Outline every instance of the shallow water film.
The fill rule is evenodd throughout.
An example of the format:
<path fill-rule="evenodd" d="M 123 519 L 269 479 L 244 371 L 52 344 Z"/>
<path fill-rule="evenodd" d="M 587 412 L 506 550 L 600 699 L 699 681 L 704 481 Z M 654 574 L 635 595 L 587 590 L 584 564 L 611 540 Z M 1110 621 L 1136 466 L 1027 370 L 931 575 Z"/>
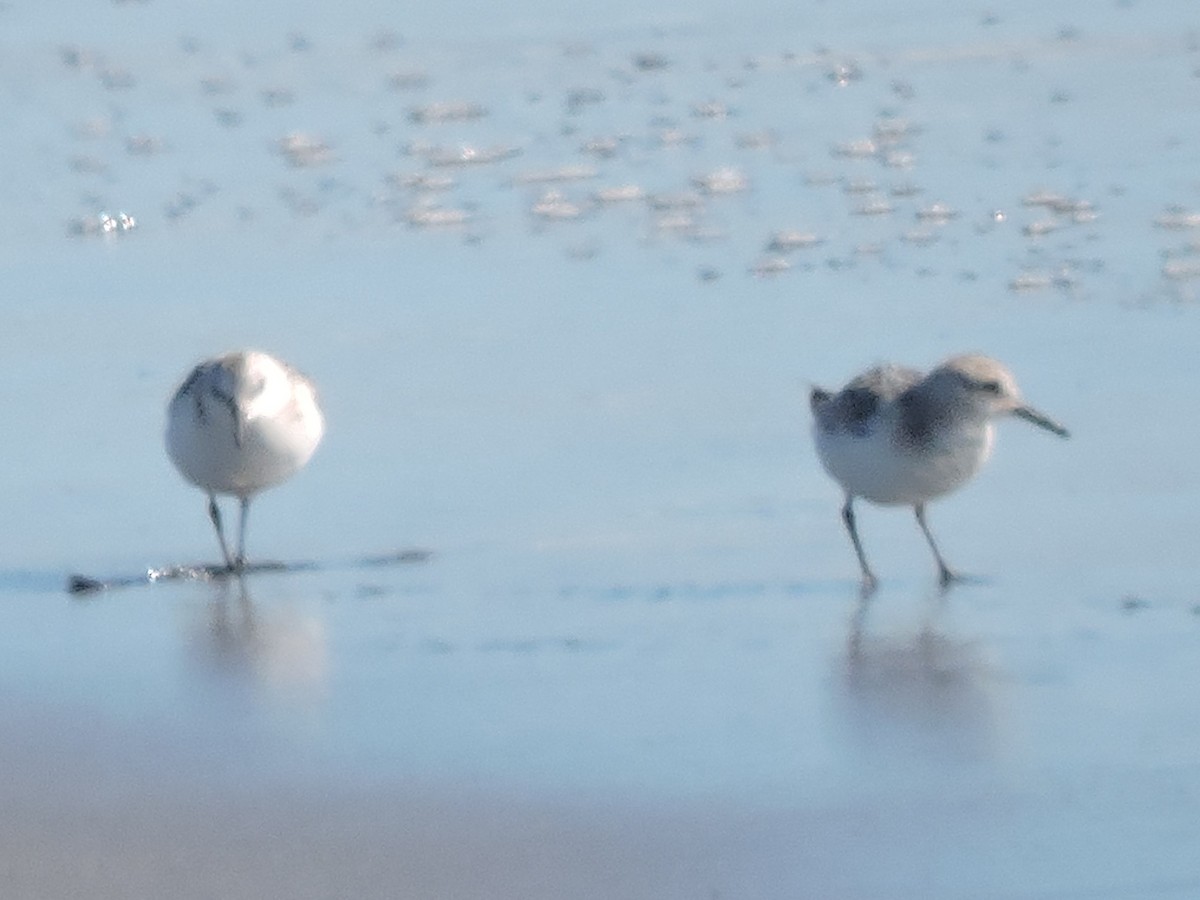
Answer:
<path fill-rule="evenodd" d="M 1194 402 L 1200 329 L 1200 27 L 1186 2 L 937 3 L 624 2 L 578 9 L 537 0 L 507 6 L 459 0 L 416 11 L 363 0 L 327 5 L 10 0 L 0 5 L 1 221 L 5 537 L 0 559 L 0 893 L 7 897 L 852 898 L 1187 898 L 1200 896 L 1200 598 L 1193 546 L 1200 509 Z M 960 352 L 986 352 L 1010 366 L 1028 401 L 1072 430 L 1067 442 L 1015 420 L 999 423 L 994 458 L 968 487 L 929 506 L 929 522 L 948 561 L 971 578 L 945 592 L 910 510 L 858 504 L 858 527 L 880 587 L 863 601 L 837 486 L 819 466 L 807 397 L 886 359 L 924 369 Z M 301 368 L 319 387 L 327 435 L 305 471 L 254 501 L 244 578 L 223 577 L 203 494 L 180 479 L 162 448 L 167 398 L 197 360 L 237 347 L 262 347 Z"/>

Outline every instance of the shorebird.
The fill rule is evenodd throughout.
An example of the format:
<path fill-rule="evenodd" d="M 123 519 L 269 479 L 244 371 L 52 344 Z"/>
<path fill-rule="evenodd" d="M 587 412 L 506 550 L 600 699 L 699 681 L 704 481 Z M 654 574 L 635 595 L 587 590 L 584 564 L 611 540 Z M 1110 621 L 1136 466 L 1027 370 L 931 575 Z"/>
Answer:
<path fill-rule="evenodd" d="M 290 366 L 264 352 L 245 349 L 201 362 L 188 375 L 169 402 L 166 435 L 167 452 L 182 476 L 208 493 L 208 509 L 228 570 L 239 573 L 245 565 L 246 520 L 251 499 L 261 491 L 287 480 L 306 464 L 322 438 L 324 423 L 312 382 Z M 236 496 L 241 506 L 237 553 L 232 555 L 226 541 L 216 495 Z"/>
<path fill-rule="evenodd" d="M 998 361 L 978 354 L 952 357 L 927 374 L 905 367 L 887 364 L 863 372 L 836 394 L 814 387 L 810 397 L 818 455 L 825 470 L 840 484 L 846 494 L 841 513 L 861 568 L 863 595 L 873 592 L 877 581 L 868 563 L 857 531 L 853 501 L 860 497 L 878 505 L 912 505 L 918 523 L 934 555 L 942 587 L 948 586 L 957 578 L 942 556 L 926 522 L 925 503 L 964 485 L 989 457 L 994 437 L 993 419 L 1012 414 L 1064 438 L 1070 435 L 1063 426 L 1022 402 L 1013 375 Z"/>

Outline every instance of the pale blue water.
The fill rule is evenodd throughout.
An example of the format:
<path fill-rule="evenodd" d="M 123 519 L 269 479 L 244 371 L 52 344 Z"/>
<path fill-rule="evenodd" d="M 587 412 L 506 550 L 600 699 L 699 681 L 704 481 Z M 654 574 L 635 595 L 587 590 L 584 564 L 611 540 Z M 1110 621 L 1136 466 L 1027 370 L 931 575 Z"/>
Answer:
<path fill-rule="evenodd" d="M 71 17 L 19 2 L 0 8 L 1 199 L 0 250 L 8 298 L 0 307 L 0 395 L 6 414 L 5 540 L 0 549 L 0 809 L 0 871 L 19 896 L 249 896 L 396 895 L 398 883 L 417 896 L 1188 897 L 1200 888 L 1194 845 L 1200 790 L 1194 682 L 1200 633 L 1192 534 L 1196 523 L 1194 233 L 1184 217 L 1197 208 L 1196 56 L 1186 4 L 1019 5 L 988 14 L 935 4 L 758 5 L 736 16 L 715 5 L 449 7 L 398 16 L 369 2 L 318 9 L 157 3 L 81 4 Z M 989 469 L 929 514 L 949 561 L 983 581 L 937 597 L 932 562 L 909 513 L 863 508 L 859 525 L 883 587 L 868 610 L 857 607 L 854 558 L 808 436 L 808 385 L 834 386 L 881 358 L 925 366 L 967 349 L 1008 361 L 1031 402 L 1072 428 L 1069 443 L 1005 422 Z M 160 444 L 166 396 L 196 358 L 245 344 L 278 352 L 317 380 L 329 435 L 305 473 L 255 503 L 249 549 L 259 557 L 328 562 L 324 571 L 252 577 L 245 588 L 162 583 L 75 601 L 62 590 L 69 572 L 106 576 L 217 556 L 201 497 L 173 472 Z M 400 181 L 418 172 L 455 181 L 424 201 L 470 216 L 458 229 L 407 224 L 422 195 Z M 417 124 L 409 113 L 436 100 L 480 103 L 488 114 L 473 121 Z M 520 151 L 490 166 L 438 167 L 427 156 L 466 145 Z M 277 142 L 293 130 L 326 142 L 333 160 L 290 167 Z M 338 562 L 410 546 L 435 551 L 425 564 L 363 569 Z M 530 209 L 551 188 L 586 210 L 577 220 L 543 220 Z M 746 191 L 708 195 L 693 182 L 725 166 L 747 177 Z M 72 233 L 119 209 L 137 218 L 135 230 L 110 237 Z M 818 245 L 776 255 L 766 245 L 783 228 L 813 232 Z M 593 192 L 628 183 L 660 198 L 600 205 Z M 593 178 L 541 184 L 539 173 L 586 164 Z M 1059 212 L 1022 203 L 1039 190 L 1064 196 Z M 395 89 L 395 74 L 422 73 L 422 85 Z M 291 103 L 266 103 L 263 90 L 290 90 Z M 580 149 L 609 138 L 610 156 Z"/>

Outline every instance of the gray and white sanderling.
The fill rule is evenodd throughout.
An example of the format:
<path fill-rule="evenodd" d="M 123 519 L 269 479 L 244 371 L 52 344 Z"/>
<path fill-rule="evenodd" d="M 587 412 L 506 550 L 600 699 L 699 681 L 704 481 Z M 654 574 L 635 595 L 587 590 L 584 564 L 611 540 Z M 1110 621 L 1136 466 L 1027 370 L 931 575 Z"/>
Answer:
<path fill-rule="evenodd" d="M 179 387 L 169 404 L 165 439 L 168 454 L 182 476 L 208 493 L 208 510 L 228 569 L 236 573 L 244 568 L 246 522 L 250 501 L 256 494 L 288 479 L 307 463 L 323 436 L 324 421 L 311 380 L 285 363 L 264 352 L 243 349 L 198 363 Z M 226 542 L 216 495 L 236 496 L 241 504 L 237 553 L 232 555 Z"/>
<path fill-rule="evenodd" d="M 993 419 L 1012 414 L 1062 437 L 1069 437 L 1067 429 L 1022 401 L 1015 380 L 1007 368 L 996 360 L 976 354 L 952 357 L 927 374 L 891 363 L 875 367 L 857 376 L 836 394 L 814 387 L 810 396 L 817 453 L 824 468 L 846 492 L 842 515 L 861 568 L 863 594 L 872 592 L 877 580 L 867 561 L 857 532 L 853 501 L 860 497 L 878 505 L 910 505 L 938 565 L 940 583 L 946 587 L 957 578 L 942 556 L 926 523 L 926 502 L 957 489 L 973 477 L 990 455 L 994 437 Z"/>

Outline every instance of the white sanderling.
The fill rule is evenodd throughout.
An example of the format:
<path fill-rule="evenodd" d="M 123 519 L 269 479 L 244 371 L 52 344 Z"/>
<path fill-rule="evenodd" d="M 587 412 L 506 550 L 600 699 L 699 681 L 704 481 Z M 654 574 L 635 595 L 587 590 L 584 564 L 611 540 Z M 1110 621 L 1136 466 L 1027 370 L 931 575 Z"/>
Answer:
<path fill-rule="evenodd" d="M 941 585 L 946 586 L 957 578 L 942 557 L 926 524 L 925 503 L 960 487 L 976 473 L 989 456 L 994 436 L 993 418 L 1013 414 L 1065 438 L 1067 429 L 1022 402 L 1013 376 L 1000 362 L 980 355 L 965 355 L 951 358 L 927 374 L 892 364 L 876 367 L 856 377 L 837 394 L 813 387 L 811 398 L 816 446 L 823 468 L 844 488 L 846 500 L 841 512 L 862 570 L 863 593 L 870 593 L 876 584 L 857 533 L 853 504 L 856 496 L 882 505 L 910 505 L 937 562 Z"/>
<path fill-rule="evenodd" d="M 308 378 L 278 359 L 260 351 L 243 350 L 206 360 L 195 367 L 177 390 L 169 405 L 165 443 L 170 457 L 183 476 L 209 494 L 208 509 L 227 565 L 231 571 L 240 571 L 245 563 L 245 532 L 249 503 L 254 495 L 291 477 L 306 464 L 323 436 L 324 424 L 313 384 Z M 236 496 L 241 504 L 237 554 L 232 556 L 226 543 L 216 494 Z"/>

